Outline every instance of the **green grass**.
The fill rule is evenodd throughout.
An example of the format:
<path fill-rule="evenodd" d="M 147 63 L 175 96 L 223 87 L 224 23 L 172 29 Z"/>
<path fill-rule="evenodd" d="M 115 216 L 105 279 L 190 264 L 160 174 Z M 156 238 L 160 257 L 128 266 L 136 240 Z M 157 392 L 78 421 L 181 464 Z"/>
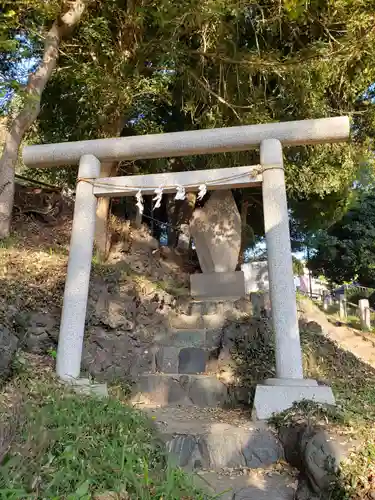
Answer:
<path fill-rule="evenodd" d="M 27 397 L 27 403 L 24 409 L 22 428 L 0 467 L 0 499 L 49 499 L 84 500 L 95 499 L 100 494 L 111 492 L 113 496 L 107 498 L 152 500 L 205 499 L 210 498 L 193 487 L 191 479 L 179 469 L 170 467 L 163 452 L 163 448 L 151 423 L 142 413 L 112 398 L 100 400 L 91 397 L 73 394 L 67 390 L 58 386 L 49 376 L 35 382 L 25 382 L 24 373 L 17 383 L 23 385 L 22 391 Z"/>

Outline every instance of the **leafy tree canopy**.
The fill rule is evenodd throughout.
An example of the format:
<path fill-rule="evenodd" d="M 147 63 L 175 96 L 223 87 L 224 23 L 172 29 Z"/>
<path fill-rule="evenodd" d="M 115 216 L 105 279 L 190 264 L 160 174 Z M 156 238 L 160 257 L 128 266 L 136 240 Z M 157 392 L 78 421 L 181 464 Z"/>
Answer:
<path fill-rule="evenodd" d="M 350 210 L 344 215 L 342 219 L 331 226 L 328 230 L 323 232 L 319 235 L 316 253 L 309 262 L 309 267 L 317 274 L 323 273 L 332 283 L 349 282 L 356 279 L 362 286 L 375 287 L 375 196 L 373 191 L 362 192 Z"/>
<path fill-rule="evenodd" d="M 374 147 L 375 113 L 373 83 L 375 79 L 375 34 L 374 25 L 375 5 L 372 0 L 330 0 L 284 0 L 280 2 L 266 0 L 253 4 L 243 0 L 187 0 L 179 3 L 168 0 L 95 0 L 90 5 L 79 28 L 61 47 L 59 65 L 43 95 L 42 110 L 30 141 L 48 142 L 120 135 L 124 126 L 134 129 L 135 133 L 149 133 L 350 114 L 352 121 L 353 138 L 350 144 L 289 148 L 285 150 L 286 177 L 291 206 L 300 231 L 330 224 L 344 213 L 351 200 L 351 189 L 364 165 L 371 169 L 373 161 L 369 153 Z M 57 1 L 44 2 L 33 0 L 25 18 L 17 14 L 18 30 L 23 29 L 27 40 L 33 40 L 33 53 L 36 58 L 41 51 L 34 30 L 41 34 L 52 20 Z M 184 168 L 205 168 L 258 163 L 258 152 L 209 156 L 184 159 Z M 171 161 L 159 160 L 130 166 L 141 172 L 172 169 Z M 48 176 L 68 180 L 65 170 L 49 172 Z M 35 19 L 42 19 L 38 29 L 35 25 Z"/>

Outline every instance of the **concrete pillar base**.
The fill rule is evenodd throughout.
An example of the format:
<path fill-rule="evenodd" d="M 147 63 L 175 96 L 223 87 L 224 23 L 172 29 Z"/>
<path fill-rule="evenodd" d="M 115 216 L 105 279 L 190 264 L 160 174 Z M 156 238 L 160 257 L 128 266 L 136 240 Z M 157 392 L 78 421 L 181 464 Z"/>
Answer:
<path fill-rule="evenodd" d="M 98 397 L 108 397 L 108 389 L 106 383 L 102 384 L 95 383 L 91 382 L 89 378 L 81 378 L 65 377 L 63 378 L 59 378 L 59 381 L 61 384 L 71 386 L 74 392 L 81 394 L 91 395 Z"/>
<path fill-rule="evenodd" d="M 331 388 L 327 386 L 311 385 L 302 385 L 305 380 L 300 380 L 301 385 L 268 385 L 261 384 L 257 385 L 254 401 L 253 418 L 257 420 L 265 420 L 293 406 L 294 402 L 299 402 L 303 400 L 311 400 L 315 402 L 335 405 L 335 399 Z"/>
<path fill-rule="evenodd" d="M 318 384 L 316 380 L 310 379 L 301 379 L 281 378 L 271 378 L 264 380 L 262 385 L 273 386 L 290 386 L 305 387 L 318 386 Z"/>

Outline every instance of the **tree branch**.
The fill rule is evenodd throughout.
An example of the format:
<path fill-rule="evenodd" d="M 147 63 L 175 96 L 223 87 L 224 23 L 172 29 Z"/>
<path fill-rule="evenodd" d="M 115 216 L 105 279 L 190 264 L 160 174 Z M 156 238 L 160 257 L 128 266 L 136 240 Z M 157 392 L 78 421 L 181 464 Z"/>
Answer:
<path fill-rule="evenodd" d="M 10 222 L 13 205 L 14 191 L 14 172 L 18 157 L 19 148 L 25 134 L 39 115 L 41 96 L 57 64 L 61 40 L 70 34 L 81 19 L 87 5 L 92 0 L 73 0 L 69 5 L 68 10 L 56 19 L 45 38 L 43 57 L 36 71 L 30 74 L 26 88 L 23 108 L 14 119 L 7 134 L 2 155 L 0 161 L 0 239 L 8 236 L 10 228 Z"/>

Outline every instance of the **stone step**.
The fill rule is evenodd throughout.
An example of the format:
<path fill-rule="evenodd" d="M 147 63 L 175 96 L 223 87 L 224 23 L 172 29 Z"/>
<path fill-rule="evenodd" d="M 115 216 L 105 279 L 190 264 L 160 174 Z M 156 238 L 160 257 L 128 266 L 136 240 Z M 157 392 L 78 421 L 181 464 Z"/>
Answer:
<path fill-rule="evenodd" d="M 206 372 L 209 358 L 209 353 L 206 349 L 198 347 L 186 347 L 162 346 L 156 350 L 155 360 L 156 370 L 163 373 L 194 374 L 198 374 Z"/>
<path fill-rule="evenodd" d="M 194 476 L 194 483 L 199 487 L 220 500 L 295 500 L 296 491 L 298 480 L 296 476 L 296 472 L 288 467 L 271 467 L 273 466 L 261 469 L 243 469 L 243 468 L 228 470 L 224 470 L 220 472 L 210 471 L 197 471 Z"/>
<path fill-rule="evenodd" d="M 200 347 L 210 349 L 217 348 L 220 344 L 222 333 L 221 329 L 209 329 L 171 329 L 167 332 L 156 332 L 154 338 L 154 344 L 161 346 L 170 346 L 183 348 L 184 347 Z"/>
<path fill-rule="evenodd" d="M 228 402 L 228 389 L 226 385 L 220 381 L 215 376 L 192 374 L 181 374 L 149 373 L 141 375 L 136 382 L 133 389 L 132 403 L 141 405 L 152 404 L 163 407 L 170 405 L 179 405 L 187 407 L 195 405 L 199 407 L 213 407 L 222 406 Z"/>
<path fill-rule="evenodd" d="M 207 315 L 195 314 L 187 315 L 189 314 L 181 314 L 171 313 L 169 316 L 169 324 L 170 328 L 175 329 L 181 330 L 186 329 L 190 330 L 193 329 L 211 329 L 222 328 L 226 322 L 227 316 L 224 314 L 211 314 Z"/>
<path fill-rule="evenodd" d="M 252 314 L 252 304 L 249 298 L 245 297 L 227 297 L 224 301 L 222 297 L 210 297 L 202 299 L 183 296 L 177 299 L 177 305 L 178 314 L 182 314 L 190 316 L 197 316 L 217 314 L 228 314 L 228 312 L 232 312 L 244 314 Z"/>
<path fill-rule="evenodd" d="M 146 408 L 145 411 L 150 415 L 165 443 L 168 454 L 174 464 L 189 470 L 199 469 L 218 470 L 225 468 L 259 468 L 271 465 L 284 458 L 283 448 L 274 431 L 265 424 L 255 423 L 249 420 L 247 416 L 235 410 L 214 409 L 191 407 L 186 408 L 169 407 L 165 408 Z"/>

